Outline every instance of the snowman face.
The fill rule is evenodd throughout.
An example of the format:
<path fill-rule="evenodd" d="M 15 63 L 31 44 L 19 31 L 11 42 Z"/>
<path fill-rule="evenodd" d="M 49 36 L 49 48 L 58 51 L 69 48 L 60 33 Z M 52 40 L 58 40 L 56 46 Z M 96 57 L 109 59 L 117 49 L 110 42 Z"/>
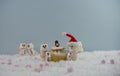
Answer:
<path fill-rule="evenodd" d="M 28 43 L 27 48 L 27 49 L 31 49 L 31 47 Z"/>
<path fill-rule="evenodd" d="M 27 49 L 33 49 L 34 47 L 35 46 L 31 43 L 30 43 L 28 44 L 27 45 Z"/>
<path fill-rule="evenodd" d="M 48 45 L 46 44 L 42 44 L 40 47 L 41 50 L 43 51 L 47 51 L 48 49 Z"/>
<path fill-rule="evenodd" d="M 26 44 L 24 43 L 20 43 L 20 47 L 21 49 L 25 49 L 26 48 Z"/>
<path fill-rule="evenodd" d="M 68 44 L 68 47 L 70 51 L 75 51 L 77 47 L 76 43 L 72 42 Z"/>

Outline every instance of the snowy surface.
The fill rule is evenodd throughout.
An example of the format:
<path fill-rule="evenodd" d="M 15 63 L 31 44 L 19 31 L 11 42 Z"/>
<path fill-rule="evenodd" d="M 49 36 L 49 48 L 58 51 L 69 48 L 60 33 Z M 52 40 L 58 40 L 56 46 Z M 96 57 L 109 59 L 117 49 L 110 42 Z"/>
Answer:
<path fill-rule="evenodd" d="M 14 55 L 0 55 L 0 76 L 120 76 L 120 51 L 95 51 L 93 52 L 85 52 L 78 56 L 78 60 L 76 61 L 69 61 L 51 62 L 44 62 L 40 60 L 40 56 L 39 55 L 35 56 L 19 56 L 18 54 Z"/>

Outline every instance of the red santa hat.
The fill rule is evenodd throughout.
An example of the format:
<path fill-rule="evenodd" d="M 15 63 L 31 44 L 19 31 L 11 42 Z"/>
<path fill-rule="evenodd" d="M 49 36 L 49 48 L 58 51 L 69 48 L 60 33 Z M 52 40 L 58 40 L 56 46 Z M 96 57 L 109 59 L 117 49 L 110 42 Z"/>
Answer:
<path fill-rule="evenodd" d="M 72 35 L 65 32 L 63 32 L 63 36 L 64 35 L 70 38 L 69 42 L 78 42 L 76 38 Z"/>

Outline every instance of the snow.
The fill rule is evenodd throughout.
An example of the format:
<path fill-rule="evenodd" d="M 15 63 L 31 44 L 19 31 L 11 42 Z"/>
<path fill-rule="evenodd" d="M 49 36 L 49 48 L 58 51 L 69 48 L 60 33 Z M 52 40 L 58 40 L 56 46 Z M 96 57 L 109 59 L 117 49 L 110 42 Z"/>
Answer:
<path fill-rule="evenodd" d="M 77 61 L 69 61 L 51 62 L 44 62 L 40 60 L 40 55 L 32 56 L 21 56 L 17 54 L 15 55 L 0 55 L 0 76 L 120 76 L 120 52 L 119 50 L 115 51 L 115 50 L 113 51 L 103 51 L 85 52 L 81 53 L 78 57 Z"/>

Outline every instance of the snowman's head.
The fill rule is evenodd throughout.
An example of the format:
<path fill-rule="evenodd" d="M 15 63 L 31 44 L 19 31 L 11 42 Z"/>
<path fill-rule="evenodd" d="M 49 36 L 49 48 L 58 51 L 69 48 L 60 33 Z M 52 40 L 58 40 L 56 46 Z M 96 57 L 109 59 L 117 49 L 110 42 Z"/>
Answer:
<path fill-rule="evenodd" d="M 30 44 L 27 44 L 27 49 L 34 49 L 34 45 L 32 43 L 28 43 Z"/>
<path fill-rule="evenodd" d="M 43 44 L 40 46 L 40 50 L 45 51 L 49 50 L 48 49 L 48 45 L 47 44 Z"/>
<path fill-rule="evenodd" d="M 83 50 L 82 43 L 80 42 L 70 42 L 66 45 L 68 45 L 69 52 L 70 51 L 82 52 Z"/>
<path fill-rule="evenodd" d="M 20 44 L 19 48 L 22 49 L 26 49 L 26 43 L 20 43 Z"/>

